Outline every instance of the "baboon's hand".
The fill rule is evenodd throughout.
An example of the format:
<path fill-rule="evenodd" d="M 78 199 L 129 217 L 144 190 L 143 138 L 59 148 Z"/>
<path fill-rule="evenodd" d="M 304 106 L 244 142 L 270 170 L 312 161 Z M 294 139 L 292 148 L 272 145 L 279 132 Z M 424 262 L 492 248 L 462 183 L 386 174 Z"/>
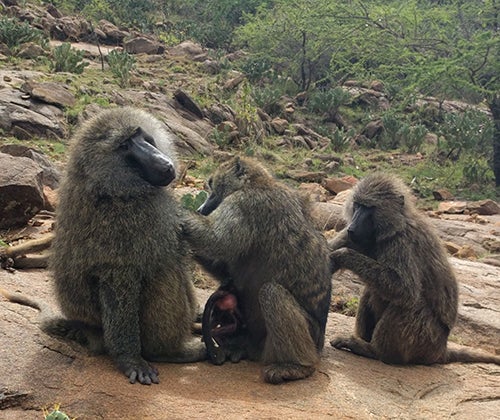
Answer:
<path fill-rule="evenodd" d="M 119 370 L 120 369 L 129 379 L 129 382 L 133 384 L 137 381 L 142 384 L 147 385 L 151 385 L 152 383 L 159 384 L 158 372 L 157 368 L 151 365 L 140 357 L 136 358 L 128 357 L 122 357 L 117 360 Z"/>
<path fill-rule="evenodd" d="M 345 262 L 346 260 L 352 252 L 353 251 L 346 247 L 342 247 L 342 248 L 336 250 L 330 253 L 330 260 L 332 269 L 332 273 L 340 269 L 345 267 Z"/>

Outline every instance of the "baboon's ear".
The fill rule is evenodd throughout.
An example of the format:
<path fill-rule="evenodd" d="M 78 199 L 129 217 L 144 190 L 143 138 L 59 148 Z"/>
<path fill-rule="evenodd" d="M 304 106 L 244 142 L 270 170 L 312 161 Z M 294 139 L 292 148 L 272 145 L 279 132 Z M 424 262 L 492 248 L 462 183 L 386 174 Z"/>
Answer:
<path fill-rule="evenodd" d="M 242 177 L 245 173 L 245 168 L 244 163 L 240 158 L 238 155 L 235 159 L 235 173 L 237 177 Z"/>
<path fill-rule="evenodd" d="M 405 200 L 405 199 L 404 195 L 400 195 L 398 198 L 398 203 L 402 206 L 400 207 L 404 206 Z"/>

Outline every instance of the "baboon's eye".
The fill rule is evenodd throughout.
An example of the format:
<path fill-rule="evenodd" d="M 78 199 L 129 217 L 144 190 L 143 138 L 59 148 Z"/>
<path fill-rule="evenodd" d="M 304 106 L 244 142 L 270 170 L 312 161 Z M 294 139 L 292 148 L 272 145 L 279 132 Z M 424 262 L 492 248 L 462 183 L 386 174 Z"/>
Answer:
<path fill-rule="evenodd" d="M 130 147 L 130 139 L 126 139 L 126 140 L 119 144 L 119 146 L 118 146 L 120 150 L 124 150 L 125 151 L 129 149 Z"/>

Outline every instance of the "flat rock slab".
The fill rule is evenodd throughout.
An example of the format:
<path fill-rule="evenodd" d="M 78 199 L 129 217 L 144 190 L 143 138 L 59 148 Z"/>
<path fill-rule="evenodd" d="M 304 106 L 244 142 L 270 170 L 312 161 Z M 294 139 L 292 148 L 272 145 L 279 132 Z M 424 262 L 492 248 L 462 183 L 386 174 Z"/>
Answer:
<path fill-rule="evenodd" d="M 34 325 L 37 311 L 1 300 L 0 305 L 0 371 L 0 418 L 5 419 L 41 419 L 41 407 L 51 407 L 57 402 L 68 415 L 80 419 L 236 419 L 328 419 L 387 419 L 391 418 L 410 419 L 448 418 L 461 419 L 492 419 L 500 413 L 500 366 L 484 364 L 457 364 L 429 366 L 396 367 L 359 357 L 326 345 L 318 371 L 309 379 L 276 386 L 262 383 L 259 364 L 247 361 L 215 367 L 207 362 L 192 364 L 158 364 L 161 384 L 152 386 L 132 385 L 115 368 L 107 356 L 91 357 L 78 348 L 47 336 Z M 0 285 L 53 302 L 49 272 L 44 270 L 26 270 L 11 274 L 0 270 Z M 327 328 L 327 341 L 337 334 L 349 334 L 354 327 L 354 319 L 331 312 Z M 201 301 L 205 300 L 210 291 L 197 289 Z"/>

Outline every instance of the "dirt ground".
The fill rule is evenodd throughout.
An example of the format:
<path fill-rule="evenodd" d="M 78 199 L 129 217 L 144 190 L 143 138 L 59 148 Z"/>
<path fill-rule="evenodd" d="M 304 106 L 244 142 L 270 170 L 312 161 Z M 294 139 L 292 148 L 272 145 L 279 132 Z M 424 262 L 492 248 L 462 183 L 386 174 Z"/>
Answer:
<path fill-rule="evenodd" d="M 80 348 L 46 336 L 33 323 L 36 317 L 36 310 L 0 300 L 0 418 L 5 419 L 43 419 L 42 409 L 59 403 L 64 412 L 79 419 L 280 419 L 328 419 L 441 419 L 500 418 L 500 366 L 483 364 L 434 366 L 394 367 L 334 349 L 327 343 L 335 334 L 352 332 L 355 319 L 331 312 L 326 335 L 327 341 L 318 370 L 310 379 L 279 385 L 268 385 L 261 380 L 259 364 L 247 361 L 215 367 L 207 362 L 182 365 L 157 363 L 160 373 L 160 385 L 131 385 L 106 356 L 90 357 Z M 44 270 L 24 270 L 12 274 L 0 269 L 0 284 L 7 288 L 52 301 L 49 271 Z M 199 301 L 203 302 L 211 291 L 198 289 Z M 493 268 L 494 272 L 500 279 L 500 269 Z"/>

